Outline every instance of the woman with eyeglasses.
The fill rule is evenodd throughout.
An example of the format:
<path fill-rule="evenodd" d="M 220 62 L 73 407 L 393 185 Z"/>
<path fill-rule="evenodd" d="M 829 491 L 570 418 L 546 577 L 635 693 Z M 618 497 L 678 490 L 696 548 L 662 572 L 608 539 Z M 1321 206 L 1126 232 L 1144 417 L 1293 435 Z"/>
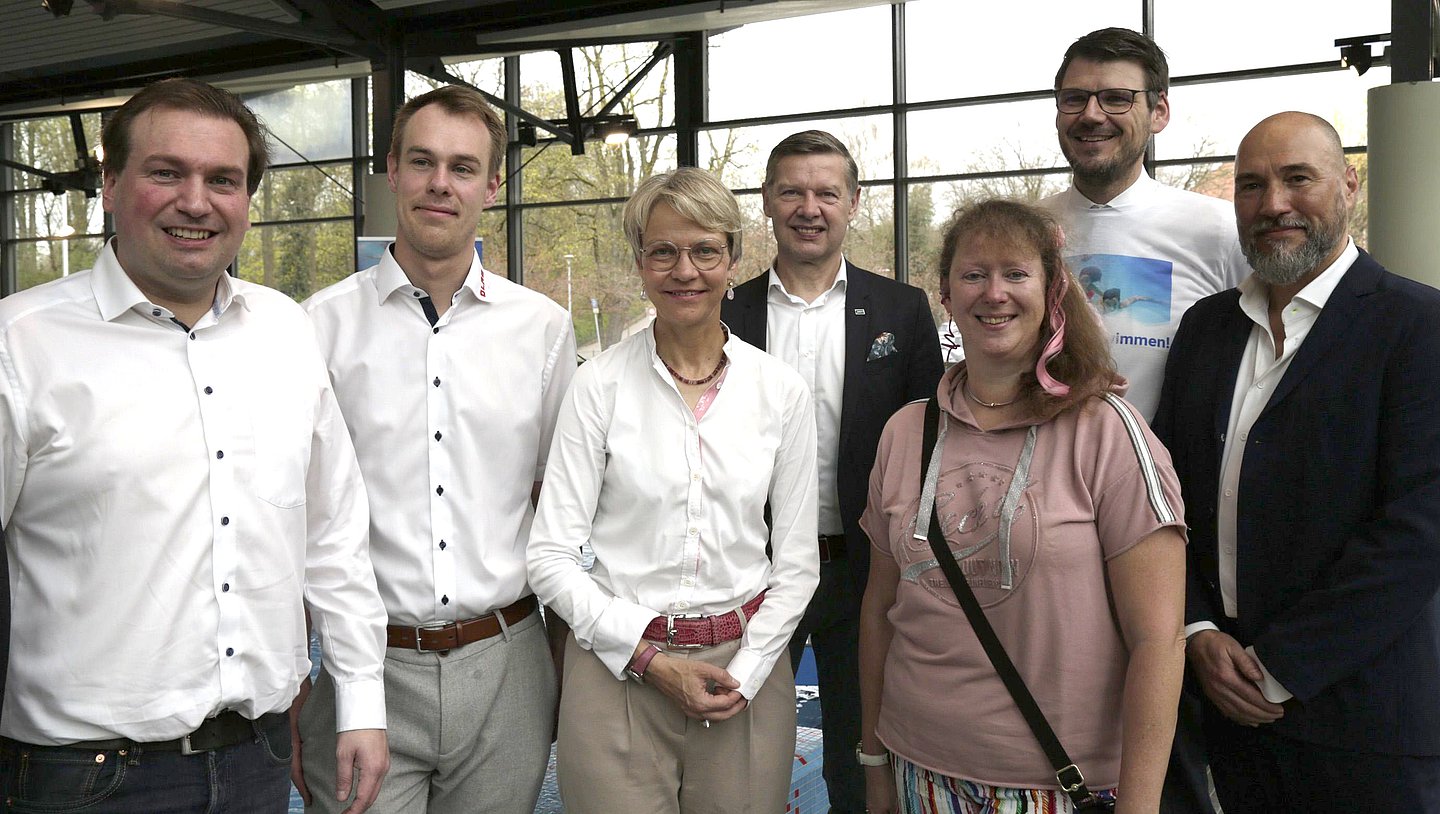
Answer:
<path fill-rule="evenodd" d="M 623 223 L 646 295 L 656 308 L 653 326 L 622 341 L 581 368 L 561 409 L 528 550 L 529 580 L 540 600 L 569 623 L 559 717 L 557 770 L 564 805 L 571 814 L 627 812 L 783 811 L 789 789 L 795 739 L 795 695 L 786 646 L 818 582 L 816 432 L 810 395 L 799 375 L 781 361 L 731 336 L 719 319 L 721 299 L 735 282 L 743 224 L 736 198 L 713 174 L 684 167 L 643 181 L 624 208 Z M 595 557 L 591 571 L 582 570 L 579 547 L 588 541 Z"/>
<path fill-rule="evenodd" d="M 1184 661 L 1184 511 L 1170 457 L 1122 394 L 1125 382 L 1115 373 L 1102 327 L 1061 259 L 1063 236 L 1048 214 L 1024 203 L 990 199 L 959 211 L 943 234 L 941 254 L 942 301 L 960 330 L 966 355 L 939 382 L 935 408 L 916 402 L 895 413 L 882 434 L 862 525 L 875 547 L 860 619 L 862 738 L 856 758 L 866 765 L 867 805 L 872 814 L 1008 814 L 1086 810 L 1155 814 L 1169 757 Z M 1068 757 L 1053 765 L 991 660 L 941 565 L 941 556 L 958 561 L 956 569 Z M 933 519 L 938 521 L 938 551 L 929 543 Z M 1084 788 L 1066 793 L 1083 776 Z"/>

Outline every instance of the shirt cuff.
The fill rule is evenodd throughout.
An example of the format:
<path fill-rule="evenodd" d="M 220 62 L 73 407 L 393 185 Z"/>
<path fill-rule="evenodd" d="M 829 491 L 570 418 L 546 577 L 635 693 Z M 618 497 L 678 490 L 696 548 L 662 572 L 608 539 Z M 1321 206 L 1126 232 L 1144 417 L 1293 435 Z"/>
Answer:
<path fill-rule="evenodd" d="M 737 691 L 749 701 L 753 700 L 769 674 L 769 670 L 764 668 L 764 659 L 760 654 L 741 648 L 732 658 L 726 666 L 726 670 L 739 684 Z"/>
<path fill-rule="evenodd" d="M 1253 645 L 1244 649 L 1256 662 L 1259 666 L 1263 677 L 1257 684 L 1266 700 L 1275 704 L 1281 704 L 1295 697 L 1277 681 L 1260 660 Z"/>
<path fill-rule="evenodd" d="M 1199 632 L 1207 630 L 1219 630 L 1218 626 L 1214 623 L 1209 621 L 1198 621 L 1185 626 L 1183 632 L 1187 642 L 1190 637 Z"/>
<path fill-rule="evenodd" d="M 626 680 L 625 669 L 634 657 L 634 651 L 643 637 L 644 630 L 657 615 L 655 611 L 614 597 L 596 625 L 595 641 L 591 642 L 591 649 L 617 680 Z"/>
<path fill-rule="evenodd" d="M 386 715 L 383 680 L 374 679 L 335 684 L 336 718 L 336 732 L 365 729 L 386 729 Z"/>

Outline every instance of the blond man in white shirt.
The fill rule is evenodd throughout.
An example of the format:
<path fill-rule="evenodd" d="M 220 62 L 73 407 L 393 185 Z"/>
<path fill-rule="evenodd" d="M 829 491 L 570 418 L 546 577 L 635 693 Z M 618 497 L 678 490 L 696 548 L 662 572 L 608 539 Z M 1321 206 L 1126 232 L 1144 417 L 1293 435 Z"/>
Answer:
<path fill-rule="evenodd" d="M 376 809 L 385 812 L 532 812 L 548 760 L 556 700 L 556 677 L 536 601 L 526 581 L 524 550 L 533 516 L 532 495 L 543 477 L 555 417 L 575 369 L 575 342 L 568 314 L 552 301 L 483 268 L 473 245 L 481 212 L 495 201 L 505 152 L 504 123 L 476 91 L 452 85 L 412 99 L 398 112 L 388 162 L 389 180 L 398 202 L 398 235 L 378 264 L 318 293 L 307 302 L 371 495 L 371 551 L 390 622 L 386 667 L 393 766 Z M 328 787 L 332 771 L 328 747 L 312 748 L 312 737 L 322 739 L 333 685 L 323 676 L 301 715 L 305 781 Z M 313 794 L 316 810 L 333 810 L 333 804 Z"/>
<path fill-rule="evenodd" d="M 152 811 L 193 810 L 275 811 L 287 807 L 290 750 L 286 711 L 309 667 L 302 598 L 308 603 L 342 692 L 331 720 L 337 786 L 356 814 L 373 802 L 387 764 L 381 649 L 384 617 L 366 547 L 366 497 L 352 447 L 304 312 L 283 294 L 227 276 L 248 225 L 248 204 L 266 166 L 263 128 L 234 95 L 193 80 L 166 80 L 139 92 L 106 123 L 104 205 L 117 227 L 93 268 L 0 301 L 0 509 L 15 578 L 14 654 L 0 733 L 0 798 L 20 810 Z"/>

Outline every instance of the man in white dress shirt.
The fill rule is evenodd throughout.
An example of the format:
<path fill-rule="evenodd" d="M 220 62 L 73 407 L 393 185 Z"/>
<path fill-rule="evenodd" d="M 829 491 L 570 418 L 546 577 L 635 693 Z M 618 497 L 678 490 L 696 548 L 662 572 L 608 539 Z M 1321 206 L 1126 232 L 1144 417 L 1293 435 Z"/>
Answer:
<path fill-rule="evenodd" d="M 302 595 L 321 634 L 325 658 L 343 688 L 333 719 L 338 793 L 350 798 L 352 779 L 358 779 L 351 814 L 367 809 L 388 766 L 382 674 L 383 611 L 367 550 L 366 496 L 357 462 L 308 320 L 298 306 L 280 293 L 227 276 L 248 225 L 248 205 L 266 167 L 267 150 L 260 122 L 233 94 L 183 78 L 150 85 L 119 109 L 105 127 L 104 205 L 117 231 L 91 269 L 0 300 L 0 521 L 6 529 L 14 590 L 13 650 L 0 747 L 0 797 L 18 810 L 284 812 L 288 801 L 290 742 L 286 711 L 310 668 Z"/>
<path fill-rule="evenodd" d="M 376 811 L 531 813 L 548 763 L 557 696 L 556 671 L 525 568 L 525 549 L 533 517 L 532 496 L 540 484 L 559 406 L 577 365 L 570 316 L 553 301 L 483 268 L 473 244 L 482 211 L 496 200 L 507 143 L 504 123 L 478 92 L 453 85 L 413 98 L 396 115 L 387 173 L 398 204 L 398 234 L 378 264 L 320 292 L 307 301 L 371 496 L 371 552 L 390 622 L 386 669 L 392 766 Z M 334 693 L 324 674 L 301 714 L 305 781 L 328 786 L 333 769 L 327 747 L 314 749 L 314 740 L 329 737 L 322 723 Z M 315 796 L 316 809 L 328 810 L 334 805 Z"/>

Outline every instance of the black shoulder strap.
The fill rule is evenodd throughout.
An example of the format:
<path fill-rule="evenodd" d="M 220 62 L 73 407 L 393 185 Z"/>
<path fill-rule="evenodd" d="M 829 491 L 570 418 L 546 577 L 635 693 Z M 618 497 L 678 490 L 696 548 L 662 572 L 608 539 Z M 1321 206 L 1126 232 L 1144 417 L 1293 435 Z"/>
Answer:
<path fill-rule="evenodd" d="M 939 520 L 939 512 L 932 508 L 928 536 L 930 545 L 940 568 L 945 575 L 973 630 L 1055 771 L 1058 782 L 1077 807 L 1094 805 L 1096 799 L 1085 784 L 1083 774 L 1070 759 L 1024 682 L 994 631 L 944 539 Z M 927 402 L 923 433 L 921 464 L 922 492 L 938 436 L 939 423 L 942 419 L 937 399 L 933 395 Z"/>

